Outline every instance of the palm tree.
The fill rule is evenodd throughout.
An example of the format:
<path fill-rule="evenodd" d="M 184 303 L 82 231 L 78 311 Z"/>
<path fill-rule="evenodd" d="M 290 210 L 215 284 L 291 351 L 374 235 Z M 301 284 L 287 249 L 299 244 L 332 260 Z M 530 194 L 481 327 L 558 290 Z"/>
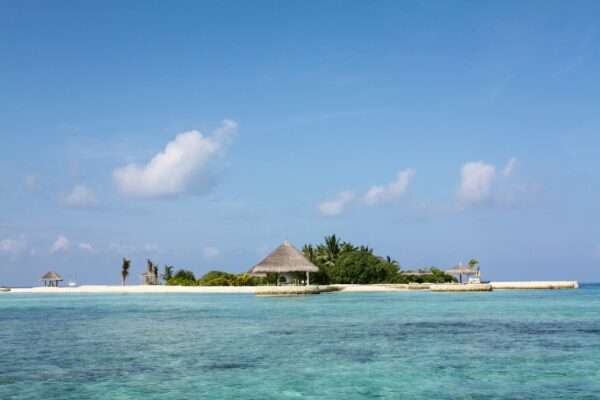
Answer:
<path fill-rule="evenodd" d="M 359 247 L 359 251 L 364 252 L 366 252 L 372 254 L 373 252 L 373 248 L 369 248 L 367 244 L 367 246 L 362 245 Z"/>
<path fill-rule="evenodd" d="M 122 273 L 121 271 L 122 277 L 122 286 L 125 286 L 127 277 L 129 276 L 129 270 L 131 263 L 131 261 L 124 258 L 123 257 L 122 269 Z"/>
<path fill-rule="evenodd" d="M 470 269 L 474 269 L 479 263 L 480 262 L 476 259 L 472 259 L 468 262 L 468 266 Z"/>
<path fill-rule="evenodd" d="M 346 254 L 344 253 L 349 253 L 353 252 L 357 250 L 357 247 L 348 242 L 342 242 L 340 252 Z"/>
<path fill-rule="evenodd" d="M 315 264 L 316 258 L 316 253 L 314 248 L 311 243 L 303 246 L 302 251 L 303 255 L 310 261 Z"/>
<path fill-rule="evenodd" d="M 340 242 L 335 234 L 330 236 L 325 236 L 324 243 L 317 247 L 317 258 L 327 266 L 334 266 L 341 252 Z"/>
<path fill-rule="evenodd" d="M 399 265 L 398 261 L 394 260 L 388 255 L 385 259 L 384 261 L 387 265 L 394 266 L 399 266 Z"/>
<path fill-rule="evenodd" d="M 167 281 L 173 277 L 173 271 L 174 267 L 172 266 L 166 266 L 165 264 L 164 269 L 163 279 L 166 281 Z"/>
<path fill-rule="evenodd" d="M 394 273 L 396 273 L 400 270 L 400 266 L 398 262 L 390 257 L 391 256 L 386 256 L 386 258 L 382 260 L 386 270 L 390 271 L 394 271 Z"/>
<path fill-rule="evenodd" d="M 147 259 L 147 270 L 151 275 L 154 271 L 154 265 L 151 260 L 152 259 Z"/>
<path fill-rule="evenodd" d="M 155 283 L 158 284 L 159 284 L 158 273 L 158 265 L 154 265 L 153 268 L 153 273 L 155 277 Z"/>

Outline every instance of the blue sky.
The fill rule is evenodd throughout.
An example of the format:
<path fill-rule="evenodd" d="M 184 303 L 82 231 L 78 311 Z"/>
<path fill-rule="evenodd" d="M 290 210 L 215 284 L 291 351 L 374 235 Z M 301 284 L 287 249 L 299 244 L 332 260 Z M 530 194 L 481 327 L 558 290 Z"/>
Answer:
<path fill-rule="evenodd" d="M 249 268 L 286 238 L 299 247 L 333 233 L 356 244 L 369 244 L 377 254 L 393 256 L 406 269 L 435 265 L 444 269 L 478 257 L 485 279 L 557 279 L 600 280 L 600 161 L 600 59 L 599 2 L 536 2 L 221 2 L 64 2 L 0 1 L 0 285 L 34 285 L 49 268 L 81 283 L 118 283 L 121 256 L 133 259 L 132 284 L 145 267 L 145 259 L 190 269 L 199 275 L 213 268 L 239 273 Z"/>

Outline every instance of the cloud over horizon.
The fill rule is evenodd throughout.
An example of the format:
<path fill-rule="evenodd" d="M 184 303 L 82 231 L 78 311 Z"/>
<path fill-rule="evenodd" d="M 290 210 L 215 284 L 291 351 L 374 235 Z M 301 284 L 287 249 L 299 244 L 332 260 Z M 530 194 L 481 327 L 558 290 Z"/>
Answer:
<path fill-rule="evenodd" d="M 15 238 L 5 238 L 0 240 L 0 252 L 8 254 L 15 254 L 20 252 L 24 250 L 27 244 L 26 241 L 25 236 L 22 234 Z"/>
<path fill-rule="evenodd" d="M 62 203 L 63 206 L 73 208 L 92 208 L 97 206 L 98 202 L 94 194 L 90 189 L 83 185 L 78 185 L 73 188 L 73 190 L 63 198 Z"/>
<path fill-rule="evenodd" d="M 203 257 L 206 259 L 211 259 L 217 257 L 220 253 L 219 249 L 215 247 L 204 247 L 202 251 Z"/>
<path fill-rule="evenodd" d="M 68 250 L 70 246 L 70 242 L 65 236 L 61 234 L 58 237 L 51 247 L 51 252 L 67 251 Z"/>
<path fill-rule="evenodd" d="M 478 161 L 476 162 L 468 162 L 463 165 L 461 171 L 461 182 L 457 194 L 459 202 L 465 204 L 486 202 L 490 197 L 492 183 L 495 178 L 496 168 L 494 165 L 484 163 L 483 161 Z"/>
<path fill-rule="evenodd" d="M 347 190 L 340 192 L 336 197 L 325 200 L 317 206 L 317 210 L 320 215 L 327 216 L 338 216 L 348 212 L 351 208 L 370 207 L 393 203 L 403 198 L 416 172 L 414 169 L 408 168 L 397 173 L 396 180 L 384 186 L 380 185 L 374 185 L 362 196 L 358 197 L 354 192 Z"/>
<path fill-rule="evenodd" d="M 94 248 L 90 243 L 86 242 L 80 242 L 78 246 L 79 246 L 80 250 L 88 252 L 93 252 L 94 250 Z"/>
<path fill-rule="evenodd" d="M 145 166 L 132 163 L 113 171 L 114 181 L 120 194 L 129 197 L 164 197 L 176 195 L 191 191 L 200 193 L 208 191 L 214 184 L 215 177 L 212 168 L 217 160 L 229 146 L 237 130 L 237 125 L 234 121 L 225 119 L 217 130 L 211 135 L 207 136 L 196 130 L 177 134 L 174 140 L 167 143 L 164 150 L 156 155 Z"/>
<path fill-rule="evenodd" d="M 366 205 L 371 206 L 395 201 L 403 197 L 411 181 L 415 174 L 415 170 L 411 168 L 398 172 L 396 180 L 386 186 L 381 186 L 375 185 L 371 187 L 364 197 L 363 201 L 364 201 Z"/>

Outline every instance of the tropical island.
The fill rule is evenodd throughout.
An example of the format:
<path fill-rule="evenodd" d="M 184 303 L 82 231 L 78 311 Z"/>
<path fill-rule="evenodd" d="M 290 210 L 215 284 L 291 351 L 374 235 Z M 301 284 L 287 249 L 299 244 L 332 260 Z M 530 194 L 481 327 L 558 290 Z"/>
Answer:
<path fill-rule="evenodd" d="M 350 284 L 356 285 L 383 284 L 435 283 L 457 282 L 456 278 L 433 266 L 425 269 L 402 271 L 400 264 L 389 256 L 379 256 L 374 253 L 374 249 L 366 245 L 356 246 L 349 242 L 341 240 L 334 234 L 325 237 L 323 243 L 317 245 L 307 244 L 303 246 L 301 252 L 304 257 L 318 268 L 318 272 L 311 273 L 310 283 L 319 285 Z M 157 285 L 163 283 L 168 286 L 263 286 L 283 284 L 305 284 L 303 272 L 291 272 L 289 281 L 281 282 L 277 273 L 253 274 L 252 271 L 239 274 L 213 270 L 197 278 L 193 272 L 185 268 L 179 268 L 169 265 L 164 266 L 163 273 L 159 275 L 159 267 L 148 258 L 147 263 L 147 271 L 141 277 L 144 285 Z M 121 271 L 122 277 L 122 283 L 124 286 L 129 275 L 130 261 L 124 258 Z M 474 259 L 469 262 L 470 268 L 474 268 L 479 262 Z"/>
<path fill-rule="evenodd" d="M 482 292 L 497 289 L 544 289 L 577 288 L 577 281 L 493 282 L 481 281 L 478 259 L 471 259 L 465 266 L 461 263 L 445 271 L 434 266 L 426 268 L 403 270 L 399 262 L 389 256 L 376 255 L 374 249 L 366 245 L 357 245 L 341 240 L 334 234 L 324 237 L 322 244 L 305 244 L 300 251 L 286 240 L 263 260 L 244 273 L 235 273 L 212 270 L 198 278 L 189 268 L 177 268 L 172 265 L 165 265 L 161 274 L 159 265 L 147 258 L 145 272 L 140 275 L 142 285 L 127 285 L 130 276 L 131 260 L 123 258 L 120 270 L 121 286 L 107 286 L 93 285 L 77 286 L 70 281 L 68 288 L 60 288 L 59 283 L 64 280 L 56 271 L 50 271 L 41 278 L 44 283 L 43 287 L 15 289 L 16 293 L 60 293 L 64 291 L 98 293 L 153 293 L 176 292 L 276 294 L 315 294 L 334 291 L 377 291 L 428 290 L 434 292 Z M 463 276 L 467 276 L 467 282 L 463 281 Z M 4 293 L 11 288 L 3 288 Z"/>

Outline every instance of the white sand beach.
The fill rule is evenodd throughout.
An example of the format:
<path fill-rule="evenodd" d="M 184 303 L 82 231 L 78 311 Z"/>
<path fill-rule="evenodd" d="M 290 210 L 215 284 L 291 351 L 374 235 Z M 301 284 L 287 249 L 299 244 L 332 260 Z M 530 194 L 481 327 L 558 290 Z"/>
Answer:
<path fill-rule="evenodd" d="M 23 293 L 34 294 L 95 293 L 239 293 L 254 294 L 262 291 L 285 290 L 286 286 L 175 286 L 153 285 L 130 285 L 126 286 L 114 285 L 84 285 L 76 287 L 49 287 L 15 288 L 2 294 L 14 294 Z M 578 281 L 536 281 L 534 282 L 492 282 L 491 285 L 494 290 L 559 289 L 573 289 L 578 288 Z M 430 289 L 431 284 L 383 284 L 357 285 L 347 284 L 345 285 L 331 285 L 344 292 L 380 292 L 426 290 Z M 468 285 L 462 284 L 462 288 L 468 289 Z M 439 287 L 444 285 L 435 285 Z"/>

